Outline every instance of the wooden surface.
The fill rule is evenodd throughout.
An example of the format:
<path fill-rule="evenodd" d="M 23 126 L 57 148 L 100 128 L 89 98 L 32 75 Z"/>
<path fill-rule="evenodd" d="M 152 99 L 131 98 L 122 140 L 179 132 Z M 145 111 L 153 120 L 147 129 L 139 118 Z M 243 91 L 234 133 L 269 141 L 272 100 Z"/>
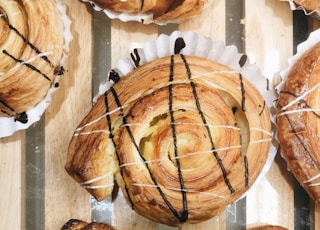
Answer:
<path fill-rule="evenodd" d="M 53 97 L 53 101 L 42 120 L 38 125 L 27 131 L 19 131 L 10 137 L 0 139 L 0 217 L 1 229 L 58 229 L 71 218 L 76 218 L 91 221 L 90 196 L 66 174 L 64 168 L 68 143 L 76 126 L 91 107 L 92 88 L 96 89 L 99 82 L 91 73 L 99 71 L 107 71 L 108 66 L 115 67 L 120 58 L 127 57 L 133 48 L 141 45 L 147 40 L 156 39 L 159 32 L 177 29 L 184 31 L 191 30 L 216 40 L 225 41 L 228 45 L 233 43 L 249 56 L 251 62 L 256 63 L 266 77 L 271 78 L 281 70 L 287 67 L 287 60 L 294 52 L 294 27 L 293 13 L 286 2 L 277 0 L 245 0 L 241 10 L 241 19 L 229 15 L 230 1 L 239 4 L 240 0 L 215 0 L 200 16 L 189 19 L 177 25 L 170 25 L 162 27 L 155 25 L 143 25 L 137 22 L 124 23 L 118 20 L 105 20 L 108 25 L 104 27 L 108 34 L 107 38 L 101 36 L 101 41 L 107 48 L 98 54 L 103 57 L 106 52 L 105 66 L 99 67 L 93 61 L 93 50 L 97 50 L 93 43 L 93 28 L 92 11 L 89 5 L 72 0 L 63 0 L 68 6 L 68 14 L 72 21 L 72 30 L 74 38 L 70 46 L 71 50 L 66 67 L 66 73 L 61 79 L 60 87 Z M 227 210 L 219 216 L 200 224 L 182 226 L 181 230 L 202 229 L 247 229 L 266 224 L 280 225 L 291 230 L 302 223 L 297 223 L 296 204 L 297 196 L 294 179 L 288 171 L 282 158 L 277 156 L 267 175 L 248 193 L 247 197 Z M 171 229 L 154 223 L 136 215 L 125 203 L 121 193 L 116 200 L 110 204 L 107 220 L 118 229 Z M 320 207 L 310 202 L 307 219 L 311 229 L 320 229 Z M 30 190 L 30 167 L 36 179 L 43 181 L 42 188 L 34 188 Z M 320 22 L 307 17 L 309 22 L 307 30 L 311 31 L 320 28 Z M 29 163 L 25 156 L 31 156 L 44 160 L 41 167 Z M 41 203 L 29 206 L 30 196 L 37 192 L 35 199 Z M 34 217 L 27 217 L 27 210 L 33 206 Z M 234 31 L 230 28 L 234 23 L 238 29 Z M 30 224 L 29 218 L 34 218 L 34 221 Z M 106 72 L 98 73 L 103 77 Z"/>

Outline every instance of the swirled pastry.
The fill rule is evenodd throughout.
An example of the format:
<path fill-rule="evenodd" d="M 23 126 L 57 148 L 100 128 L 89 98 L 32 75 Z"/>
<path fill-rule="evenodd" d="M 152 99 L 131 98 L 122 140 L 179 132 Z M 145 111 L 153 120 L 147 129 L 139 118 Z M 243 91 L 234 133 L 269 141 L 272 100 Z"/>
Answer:
<path fill-rule="evenodd" d="M 63 74 L 63 68 L 59 65 L 63 54 L 64 37 L 63 39 L 64 26 L 55 0 L 38 1 L 36 0 L 0 0 L 0 85 L 0 116 L 14 116 L 18 120 L 22 122 L 27 122 L 26 111 L 33 107 L 43 99 L 54 82 L 54 76 Z"/>
<path fill-rule="evenodd" d="M 258 90 L 241 74 L 224 65 L 199 57 L 180 54 L 178 48 L 175 55 L 160 58 L 140 66 L 136 58 L 137 68 L 119 80 L 116 72 L 111 72 L 116 83 L 103 95 L 99 97 L 95 105 L 76 130 L 69 146 L 66 167 L 67 172 L 90 192 L 96 199 L 101 200 L 111 195 L 114 179 L 121 188 L 128 203 L 137 213 L 157 222 L 175 226 L 185 222 L 196 223 L 208 219 L 224 210 L 227 205 L 238 199 L 246 192 L 260 173 L 267 159 L 272 135 L 269 112 L 264 100 Z"/>
<path fill-rule="evenodd" d="M 116 12 L 123 12 L 136 14 L 145 13 L 152 13 L 154 21 L 163 21 L 184 18 L 191 16 L 196 15 L 200 13 L 207 0 L 154 0 L 132 0 L 128 1 L 114 0 L 91 0 L 100 7 L 106 9 Z"/>
<path fill-rule="evenodd" d="M 308 11 L 320 10 L 320 2 L 317 0 L 293 0 L 297 5 L 301 6 Z"/>
<path fill-rule="evenodd" d="M 110 225 L 102 223 L 94 222 L 88 223 L 84 221 L 76 219 L 70 219 L 69 221 L 62 226 L 61 230 L 113 230 L 113 229 Z"/>
<path fill-rule="evenodd" d="M 278 103 L 277 123 L 278 125 L 278 135 L 283 156 L 293 174 L 308 193 L 316 202 L 320 202 L 320 156 L 319 152 L 320 148 L 320 133 L 319 110 L 320 106 L 319 102 L 320 94 L 319 88 L 320 84 L 320 64 L 319 60 L 320 50 L 320 43 L 313 47 L 298 60 L 291 69 L 281 90 Z"/>

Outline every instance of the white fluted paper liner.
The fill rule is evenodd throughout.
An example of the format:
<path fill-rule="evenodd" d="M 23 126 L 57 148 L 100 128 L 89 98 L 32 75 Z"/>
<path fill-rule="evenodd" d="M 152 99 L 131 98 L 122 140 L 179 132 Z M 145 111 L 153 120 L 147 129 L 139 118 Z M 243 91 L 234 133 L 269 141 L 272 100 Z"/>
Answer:
<path fill-rule="evenodd" d="M 28 116 L 28 123 L 22 123 L 18 121 L 15 121 L 14 117 L 0 117 L 0 138 L 10 136 L 19 130 L 24 130 L 28 128 L 33 124 L 38 121 L 39 121 L 45 111 L 51 102 L 51 98 L 53 93 L 59 88 L 54 86 L 58 83 L 61 76 L 55 76 L 55 80 L 52 85 L 44 99 L 34 107 L 25 112 Z M 63 22 L 64 26 L 64 42 L 63 55 L 60 62 L 60 66 L 64 66 L 67 57 L 69 52 L 69 44 L 73 38 L 71 31 L 71 21 L 67 15 L 67 8 L 65 4 L 60 0 L 56 0 L 57 6 Z"/>
<path fill-rule="evenodd" d="M 268 87 L 269 81 L 261 73 L 258 67 L 247 60 L 245 64 L 240 66 L 239 61 L 243 54 L 239 53 L 236 46 L 225 46 L 224 42 L 220 41 L 213 41 L 207 37 L 199 35 L 194 32 L 183 33 L 175 30 L 171 35 L 160 35 L 157 40 L 148 41 L 139 48 L 137 48 L 141 61 L 139 62 L 140 66 L 153 60 L 174 54 L 174 48 L 176 39 L 182 37 L 186 45 L 184 49 L 181 50 L 180 54 L 197 56 L 211 60 L 225 65 L 240 73 L 252 83 L 253 83 L 263 96 L 269 109 L 272 108 L 275 98 L 275 96 L 272 89 Z M 252 187 L 259 182 L 269 169 L 273 161 L 276 154 L 278 145 L 273 135 L 272 143 L 267 161 L 264 167 L 256 181 Z M 135 65 L 130 57 L 119 60 L 117 68 L 114 68 L 119 74 L 121 78 L 135 69 Z M 99 97 L 105 93 L 113 84 L 112 80 L 106 79 L 106 81 L 100 84 L 99 93 L 94 97 L 93 102 L 95 103 Z M 273 118 L 271 116 L 272 126 L 275 127 Z"/>
<path fill-rule="evenodd" d="M 316 18 L 320 19 L 320 10 L 316 10 L 310 11 L 307 10 L 303 7 L 297 4 L 292 0 L 282 0 L 280 1 L 285 1 L 289 3 L 291 10 L 301 10 L 306 14 L 304 15 L 312 16 Z"/>
<path fill-rule="evenodd" d="M 110 11 L 112 10 L 102 8 L 95 3 L 91 0 L 80 0 L 83 2 L 90 3 L 94 10 L 98 11 L 102 11 L 107 16 L 111 19 L 118 19 L 124 22 L 135 21 L 140 22 L 146 24 L 155 23 L 160 25 L 164 25 L 170 23 L 177 23 L 181 21 L 181 19 L 170 20 L 162 21 L 154 21 L 153 18 L 153 14 L 151 13 L 136 13 L 118 12 Z M 204 8 L 205 8 L 215 0 L 208 0 Z"/>

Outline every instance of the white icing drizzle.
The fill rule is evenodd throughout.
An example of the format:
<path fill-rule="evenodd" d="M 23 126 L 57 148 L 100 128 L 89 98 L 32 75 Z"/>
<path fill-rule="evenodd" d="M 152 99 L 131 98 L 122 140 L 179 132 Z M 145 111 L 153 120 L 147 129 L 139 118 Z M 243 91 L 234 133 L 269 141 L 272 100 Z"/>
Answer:
<path fill-rule="evenodd" d="M 320 178 L 320 173 L 318 174 L 317 175 L 312 177 L 302 183 L 309 183 L 319 178 Z"/>
<path fill-rule="evenodd" d="M 89 180 L 81 183 L 83 185 L 90 184 L 103 179 L 105 178 L 113 175 L 114 174 L 110 172 L 106 174 L 95 178 Z"/>
<path fill-rule="evenodd" d="M 215 125 L 200 123 L 193 123 L 189 122 L 191 123 L 185 122 L 177 122 L 173 123 L 170 124 L 174 125 L 182 125 L 199 126 L 203 126 L 212 128 L 216 128 L 231 129 L 239 131 L 241 129 L 239 128 L 234 126 L 226 125 L 227 126 L 223 125 Z"/>
<path fill-rule="evenodd" d="M 320 186 L 320 183 L 314 183 L 316 184 L 311 184 L 308 186 L 313 187 Z"/>
<path fill-rule="evenodd" d="M 77 137 L 81 135 L 89 135 L 95 133 L 103 133 L 110 134 L 110 132 L 106 130 L 94 130 L 86 132 L 81 132 L 81 130 L 98 122 L 102 119 L 105 118 L 106 114 L 90 122 L 83 126 L 76 129 L 74 133 L 74 136 Z M 213 128 L 220 128 L 231 129 L 239 131 L 240 129 L 240 128 L 233 126 L 214 125 L 198 123 L 196 124 L 197 123 L 178 122 L 173 123 L 176 125 L 181 125 L 185 124 L 186 125 L 203 126 L 207 126 Z M 143 126 L 147 127 L 150 125 L 147 123 L 133 123 L 131 124 L 125 124 L 123 125 L 128 127 L 132 126 Z"/>
<path fill-rule="evenodd" d="M 104 114 L 96 119 L 88 123 L 83 126 L 76 129 L 74 133 L 74 136 L 79 136 L 81 134 L 81 130 L 82 130 L 87 127 L 88 127 L 97 123 L 102 119 L 105 119 L 107 115 L 110 115 L 118 111 L 123 108 L 125 107 L 119 107 L 109 112 Z M 98 130 L 96 130 L 94 131 L 89 132 L 85 135 L 87 135 L 94 132 L 98 132 Z M 101 132 L 105 132 L 105 130 L 101 130 Z"/>
<path fill-rule="evenodd" d="M 249 129 L 252 131 L 257 131 L 261 132 L 270 136 L 273 136 L 273 133 L 263 129 L 259 128 L 253 128 L 255 127 Z"/>
<path fill-rule="evenodd" d="M 318 89 L 319 85 L 320 86 L 320 83 L 317 84 L 305 92 L 301 95 L 295 98 L 297 99 L 293 100 L 286 105 L 281 108 L 281 110 L 285 110 L 292 105 L 298 102 L 307 96 L 315 90 Z"/>
<path fill-rule="evenodd" d="M 225 196 L 222 196 L 214 193 L 206 192 L 202 192 L 197 190 L 185 189 L 170 187 L 165 187 L 165 189 L 176 191 L 182 192 L 181 191 L 189 193 L 198 193 L 204 195 L 211 196 L 223 199 L 225 199 Z M 144 184 L 132 183 L 131 185 L 139 187 L 146 187 L 161 188 L 161 186 L 152 184 Z"/>
<path fill-rule="evenodd" d="M 38 59 L 43 57 L 47 57 L 51 55 L 52 54 L 54 53 L 51 51 L 47 52 L 45 52 L 35 55 L 37 56 L 32 57 L 29 59 L 25 61 L 19 62 L 18 61 L 14 68 L 12 68 L 12 72 L 13 71 L 16 69 L 21 67 L 21 65 L 23 65 L 28 64 Z"/>
<path fill-rule="evenodd" d="M 278 116 L 288 115 L 296 113 L 305 112 L 316 112 L 320 111 L 320 109 L 310 108 L 305 108 L 301 109 L 295 110 L 284 111 L 278 114 L 277 116 L 280 117 Z"/>
<path fill-rule="evenodd" d="M 34 107 L 27 111 L 28 117 L 28 121 L 26 124 L 18 123 L 14 120 L 14 117 L 0 117 L 0 122 L 4 128 L 0 130 L 0 137 L 6 137 L 11 135 L 15 132 L 19 130 L 27 129 L 29 127 L 34 123 L 39 120 L 42 115 L 51 102 L 52 94 L 59 88 L 54 86 L 56 85 L 52 83 L 52 87 L 49 90 L 45 98 Z M 63 52 L 60 63 L 61 67 L 65 66 L 66 60 L 69 54 L 69 45 L 73 39 L 71 31 L 71 23 L 72 23 L 67 14 L 67 7 L 63 1 L 59 0 L 55 0 L 64 27 L 63 36 L 64 41 L 63 48 Z M 54 83 L 58 83 L 61 75 L 56 75 Z M 16 1 L 4 1 L 3 5 L 4 4 L 11 4 Z M 25 4 L 34 3 L 34 1 L 24 0 Z M 5 15 L 1 15 L 2 18 Z"/>
<path fill-rule="evenodd" d="M 204 151 L 192 152 L 185 154 L 182 156 L 178 156 L 171 159 L 175 159 L 175 160 L 184 158 L 196 155 L 211 154 L 212 152 L 212 150 L 207 150 L 209 151 Z M 234 149 L 241 149 L 241 145 L 235 145 L 237 146 L 233 146 L 218 148 L 214 150 L 216 151 L 224 151 Z M 118 167 L 122 168 L 124 167 L 137 165 L 141 163 L 142 162 L 130 162 L 128 163 L 122 164 Z M 160 162 L 164 160 L 167 160 L 167 158 L 158 158 L 160 159 L 156 159 L 144 161 L 145 164 L 151 163 Z"/>
<path fill-rule="evenodd" d="M 223 74 L 239 74 L 239 72 L 230 70 L 225 70 L 227 71 L 216 71 L 208 72 L 201 74 L 192 76 L 190 79 L 194 79 L 203 77 L 204 76 L 212 75 Z"/>
<path fill-rule="evenodd" d="M 84 135 L 90 135 L 96 133 L 102 133 L 109 134 L 111 133 L 107 130 L 94 130 L 92 131 L 84 132 L 74 133 L 74 135 L 72 136 L 76 137 Z"/>
<path fill-rule="evenodd" d="M 114 184 L 110 184 L 108 185 L 104 185 L 90 186 L 83 186 L 84 188 L 89 189 L 98 189 L 109 188 L 114 186 Z"/>
<path fill-rule="evenodd" d="M 252 144 L 257 144 L 265 142 L 269 142 L 272 141 L 272 138 L 266 138 L 268 139 L 263 139 L 252 141 L 250 141 L 249 145 Z"/>
<path fill-rule="evenodd" d="M 158 162 L 160 162 L 167 159 L 165 158 L 161 158 L 157 159 L 144 161 L 142 161 L 146 164 Z M 124 167 L 137 165 L 140 163 L 138 162 L 130 162 L 132 163 L 127 163 L 119 165 L 120 168 L 123 168 Z"/>

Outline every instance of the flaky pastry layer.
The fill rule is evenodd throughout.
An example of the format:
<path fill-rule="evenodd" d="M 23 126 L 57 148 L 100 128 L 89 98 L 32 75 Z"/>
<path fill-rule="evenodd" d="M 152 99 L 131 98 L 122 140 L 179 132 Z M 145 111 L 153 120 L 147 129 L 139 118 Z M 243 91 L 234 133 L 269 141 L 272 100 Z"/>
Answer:
<path fill-rule="evenodd" d="M 320 2 L 317 0 L 293 0 L 295 3 L 301 6 L 308 11 L 312 11 L 316 10 L 320 11 Z"/>
<path fill-rule="evenodd" d="M 64 28 L 57 5 L 55 0 L 40 1 L 34 0 L 0 0 L 0 32 L 1 36 L 0 43 L 0 116 L 14 116 L 22 122 L 26 122 L 23 115 L 27 110 L 33 107 L 43 99 L 52 85 L 54 81 L 55 76 L 63 74 L 63 70 L 60 66 L 60 62 L 63 54 L 64 37 L 63 36 Z"/>
<path fill-rule="evenodd" d="M 184 223 L 197 223 L 208 219 L 224 210 L 227 205 L 240 198 L 249 188 L 260 173 L 267 159 L 272 136 L 269 112 L 264 100 L 256 88 L 239 73 L 221 64 L 202 58 L 179 54 L 158 59 L 138 67 L 111 87 L 103 96 L 99 97 L 95 105 L 76 130 L 69 146 L 66 167 L 67 172 L 78 182 L 82 184 L 91 194 L 99 200 L 105 199 L 112 192 L 114 179 L 121 188 L 130 206 L 138 213 L 154 221 L 174 226 Z"/>
<path fill-rule="evenodd" d="M 278 126 L 278 135 L 283 156 L 287 162 L 290 169 L 294 175 L 307 192 L 316 202 L 320 202 L 320 156 L 319 152 L 320 148 L 320 131 L 319 115 L 320 101 L 319 103 L 320 69 L 319 55 L 320 53 L 320 43 L 319 43 L 306 52 L 294 65 L 290 71 L 280 93 L 278 104 L 277 122 Z"/>
<path fill-rule="evenodd" d="M 123 13 L 123 12 L 136 14 L 143 13 L 149 13 L 153 14 L 153 19 L 156 21 L 161 21 L 178 19 L 196 15 L 200 13 L 207 0 L 145 0 L 132 0 L 128 1 L 112 0 L 91 0 L 100 7 L 106 9 L 116 12 Z"/>
<path fill-rule="evenodd" d="M 61 230 L 115 230 L 110 225 L 102 223 L 94 222 L 88 223 L 84 221 L 76 219 L 70 219 L 69 221 L 62 226 Z"/>

